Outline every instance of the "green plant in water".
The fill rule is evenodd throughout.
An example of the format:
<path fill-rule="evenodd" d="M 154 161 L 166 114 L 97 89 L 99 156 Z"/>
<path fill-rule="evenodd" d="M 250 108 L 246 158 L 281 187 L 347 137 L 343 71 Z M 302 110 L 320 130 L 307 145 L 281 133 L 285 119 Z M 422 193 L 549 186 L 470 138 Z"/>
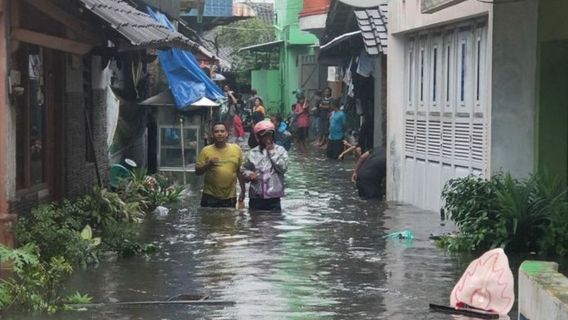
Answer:
<path fill-rule="evenodd" d="M 96 226 L 100 225 L 104 226 L 118 221 L 131 222 L 140 222 L 143 216 L 143 214 L 138 203 L 132 202 L 125 202 L 118 193 L 111 192 L 104 188 L 94 188 L 92 194 L 84 197 L 84 210 L 89 212 L 91 216 L 91 225 Z"/>
<path fill-rule="evenodd" d="M 521 181 L 516 180 L 509 174 L 507 174 L 501 189 L 497 190 L 497 200 L 500 210 L 500 215 L 496 225 L 497 234 L 494 245 L 518 252 L 521 251 L 538 251 L 538 240 L 542 238 L 548 228 L 549 222 L 549 214 L 557 204 L 558 200 L 564 201 L 565 196 L 563 192 L 552 194 L 548 192 L 551 182 L 546 180 L 542 175 L 532 175 L 528 179 Z"/>
<path fill-rule="evenodd" d="M 156 251 L 156 247 L 150 244 L 144 245 L 137 241 L 136 242 L 137 235 L 132 225 L 124 223 L 117 223 L 108 226 L 105 230 L 103 236 L 103 243 L 106 248 L 117 253 L 121 257 L 127 257 L 137 255 L 141 255 L 154 253 Z"/>
<path fill-rule="evenodd" d="M 62 257 L 53 257 L 48 261 L 44 261 L 39 258 L 39 250 L 37 246 L 30 244 L 17 249 L 11 249 L 4 246 L 0 246 L 0 260 L 3 264 L 8 262 L 13 265 L 14 277 L 7 280 L 2 280 L 0 287 L 0 307 L 3 311 L 13 307 L 25 310 L 47 312 L 52 313 L 60 309 L 64 300 L 59 293 L 63 290 L 63 285 L 68 276 L 73 270 L 70 264 Z"/>
<path fill-rule="evenodd" d="M 445 208 L 448 215 L 457 225 L 461 233 L 459 237 L 460 244 L 455 244 L 454 247 L 462 249 L 468 248 L 472 250 L 482 249 L 491 247 L 496 237 L 495 223 L 497 222 L 499 214 L 499 205 L 497 202 L 497 192 L 502 186 L 504 179 L 503 175 L 499 174 L 489 180 L 473 175 L 462 178 L 450 180 L 444 187 L 442 193 L 442 197 L 445 203 Z M 448 239 L 451 243 L 455 239 Z"/>
<path fill-rule="evenodd" d="M 98 247 L 93 245 L 92 241 L 82 238 L 80 232 L 84 226 L 82 219 L 81 214 L 76 214 L 76 209 L 65 205 L 61 208 L 53 204 L 39 206 L 33 210 L 28 217 L 20 216 L 12 229 L 16 239 L 20 245 L 33 245 L 38 246 L 42 261 L 50 261 L 51 257 L 62 256 L 67 260 L 75 264 L 85 265 L 98 264 Z"/>
<path fill-rule="evenodd" d="M 82 294 L 79 292 L 75 292 L 65 298 L 65 303 L 68 304 L 72 305 L 81 304 L 89 304 L 91 303 L 93 299 L 90 295 L 86 294 Z"/>
<path fill-rule="evenodd" d="M 442 195 L 446 203 L 445 207 L 449 214 L 451 219 L 455 221 L 461 233 L 457 236 L 444 239 L 438 243 L 452 250 L 484 250 L 495 247 L 501 247 L 514 252 L 526 252 L 539 251 L 543 253 L 563 255 L 568 254 L 568 202 L 566 189 L 560 181 L 554 177 L 545 173 L 537 173 L 524 180 L 517 180 L 509 174 L 499 174 L 488 180 L 479 177 L 471 176 L 460 179 L 451 180 L 445 187 Z"/>
<path fill-rule="evenodd" d="M 147 168 L 137 168 L 131 171 L 130 179 L 125 179 L 118 188 L 118 192 L 122 198 L 129 202 L 138 203 L 144 211 L 149 212 L 153 210 L 158 206 L 178 201 L 181 197 L 182 193 L 184 189 L 183 186 L 171 185 L 166 178 L 160 175 L 156 175 L 152 176 L 147 174 Z"/>

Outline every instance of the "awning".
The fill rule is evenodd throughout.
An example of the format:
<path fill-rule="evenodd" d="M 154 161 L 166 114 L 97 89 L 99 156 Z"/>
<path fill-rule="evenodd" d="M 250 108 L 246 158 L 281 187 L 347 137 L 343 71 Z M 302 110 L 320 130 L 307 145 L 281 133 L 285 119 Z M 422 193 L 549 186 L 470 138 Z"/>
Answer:
<path fill-rule="evenodd" d="M 220 106 L 220 104 L 205 97 L 204 97 L 190 105 L 196 107 L 215 107 Z"/>
<path fill-rule="evenodd" d="M 176 31 L 170 31 L 167 27 L 162 25 L 147 14 L 134 8 L 124 1 L 120 0 L 79 0 L 86 8 L 109 24 L 113 28 L 128 40 L 132 45 L 137 47 L 156 48 L 173 47 L 191 50 L 197 50 L 201 46 Z"/>
<path fill-rule="evenodd" d="M 175 108 L 176 106 L 172 94 L 170 90 L 166 90 L 145 100 L 138 104 L 144 106 L 165 107 L 171 107 Z M 191 104 L 190 107 L 216 107 L 220 105 L 220 104 L 205 97 L 204 97 Z"/>
<path fill-rule="evenodd" d="M 358 31 L 355 31 L 343 34 L 333 39 L 320 47 L 321 52 L 331 48 L 336 46 L 341 43 L 355 36 L 360 36 L 361 34 L 361 30 L 356 30 Z"/>
<path fill-rule="evenodd" d="M 284 43 L 284 41 L 282 40 L 276 40 L 278 41 L 274 41 L 253 45 L 241 48 L 238 50 L 239 52 L 246 51 L 271 51 L 272 49 L 281 47 Z"/>

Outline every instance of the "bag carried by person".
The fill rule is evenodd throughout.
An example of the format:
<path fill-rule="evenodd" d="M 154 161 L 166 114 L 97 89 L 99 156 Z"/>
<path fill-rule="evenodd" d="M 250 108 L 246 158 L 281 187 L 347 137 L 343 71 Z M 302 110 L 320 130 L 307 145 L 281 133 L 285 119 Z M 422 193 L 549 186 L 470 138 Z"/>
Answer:
<path fill-rule="evenodd" d="M 275 171 L 272 167 L 267 170 L 261 170 L 260 173 L 261 182 L 260 184 L 262 197 L 265 199 L 274 198 L 280 198 L 284 196 L 284 185 L 281 177 Z"/>

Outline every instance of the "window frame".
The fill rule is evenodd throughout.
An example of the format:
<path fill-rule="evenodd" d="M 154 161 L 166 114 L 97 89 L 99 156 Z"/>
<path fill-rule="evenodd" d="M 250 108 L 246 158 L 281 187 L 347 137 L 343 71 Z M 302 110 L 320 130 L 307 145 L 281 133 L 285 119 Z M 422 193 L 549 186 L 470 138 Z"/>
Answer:
<path fill-rule="evenodd" d="M 158 160 L 158 171 L 173 172 L 184 172 L 183 165 L 179 167 L 173 166 L 162 166 L 162 149 L 178 149 L 181 153 L 181 146 L 176 146 L 166 147 L 162 146 L 162 129 L 175 129 L 179 134 L 180 130 L 180 125 L 170 125 L 160 124 L 158 127 L 158 150 L 157 154 Z M 201 133 L 201 129 L 199 125 L 187 125 L 183 124 L 183 130 L 195 130 L 195 135 L 196 139 L 194 141 L 196 142 L 195 153 L 195 158 L 197 162 L 201 144 L 200 139 Z M 195 162 L 188 164 L 186 160 L 185 172 L 195 172 Z M 187 145 L 187 141 L 184 140 L 184 144 Z"/>

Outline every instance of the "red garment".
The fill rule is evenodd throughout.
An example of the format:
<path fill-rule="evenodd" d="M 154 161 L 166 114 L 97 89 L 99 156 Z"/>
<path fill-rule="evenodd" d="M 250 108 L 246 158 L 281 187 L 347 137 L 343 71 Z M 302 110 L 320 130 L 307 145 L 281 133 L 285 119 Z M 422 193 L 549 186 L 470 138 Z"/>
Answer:
<path fill-rule="evenodd" d="M 245 134 L 243 124 L 241 118 L 236 114 L 235 113 L 233 120 L 235 135 L 237 138 L 244 137 Z"/>
<path fill-rule="evenodd" d="M 296 125 L 298 128 L 302 128 L 309 127 L 310 125 L 309 111 L 308 108 L 309 107 L 307 102 L 303 102 L 305 103 L 297 103 L 294 109 L 294 113 L 296 116 Z"/>

